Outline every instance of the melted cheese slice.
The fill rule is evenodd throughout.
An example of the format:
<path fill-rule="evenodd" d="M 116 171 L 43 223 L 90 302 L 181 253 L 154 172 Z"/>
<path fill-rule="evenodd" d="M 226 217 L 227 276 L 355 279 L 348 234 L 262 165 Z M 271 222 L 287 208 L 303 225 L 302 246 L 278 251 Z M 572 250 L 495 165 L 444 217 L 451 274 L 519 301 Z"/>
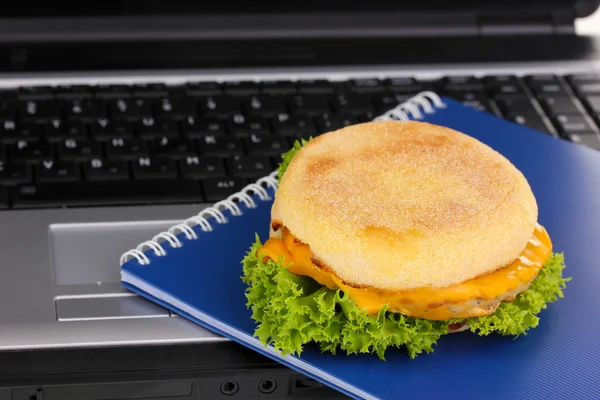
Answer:
<path fill-rule="evenodd" d="M 340 289 L 355 300 L 356 304 L 368 314 L 376 314 L 384 304 L 388 304 L 388 310 L 417 318 L 423 318 L 431 320 L 443 320 L 455 318 L 464 318 L 492 314 L 501 300 L 513 300 L 515 294 L 527 289 L 551 255 L 552 243 L 545 229 L 538 224 L 525 249 L 513 263 L 505 267 L 462 283 L 442 288 L 427 287 L 397 291 L 372 288 L 358 288 L 347 285 L 332 272 L 318 267 L 311 260 L 310 247 L 296 239 L 287 228 L 282 227 L 282 238 L 269 238 L 258 252 L 266 263 L 267 259 L 277 261 L 282 260 L 281 265 L 288 268 L 291 273 L 310 277 L 332 290 Z M 486 301 L 495 306 L 486 308 L 478 305 Z"/>

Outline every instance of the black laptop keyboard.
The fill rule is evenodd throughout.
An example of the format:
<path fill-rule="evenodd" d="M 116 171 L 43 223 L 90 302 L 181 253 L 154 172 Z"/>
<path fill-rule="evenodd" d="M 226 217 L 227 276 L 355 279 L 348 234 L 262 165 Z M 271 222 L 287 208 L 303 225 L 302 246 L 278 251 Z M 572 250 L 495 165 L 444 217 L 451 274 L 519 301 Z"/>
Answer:
<path fill-rule="evenodd" d="M 512 76 L 490 76 L 483 78 L 452 76 L 433 81 L 418 81 L 411 78 L 350 80 L 344 82 L 319 80 L 290 82 L 286 81 L 238 82 L 194 82 L 174 87 L 161 84 L 42 87 L 26 87 L 0 91 L 0 209 L 143 204 L 166 204 L 219 201 L 273 170 L 286 150 L 299 138 L 306 138 L 347 125 L 370 120 L 421 91 L 428 90 L 453 97 L 471 106 L 600 151 L 600 77 L 589 75 L 538 75 L 519 78 Z"/>

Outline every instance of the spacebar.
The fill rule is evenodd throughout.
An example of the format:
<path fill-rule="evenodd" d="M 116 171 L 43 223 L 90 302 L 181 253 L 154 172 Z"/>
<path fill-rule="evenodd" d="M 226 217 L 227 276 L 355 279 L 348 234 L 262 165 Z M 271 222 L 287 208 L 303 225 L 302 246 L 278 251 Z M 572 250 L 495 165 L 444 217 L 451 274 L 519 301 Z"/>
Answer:
<path fill-rule="evenodd" d="M 17 208 L 32 208 L 92 206 L 112 205 L 165 204 L 188 202 L 203 202 L 202 193 L 198 182 L 193 180 L 176 179 L 171 180 L 116 181 L 112 182 L 68 182 L 28 185 L 13 188 L 12 199 L 12 207 Z"/>

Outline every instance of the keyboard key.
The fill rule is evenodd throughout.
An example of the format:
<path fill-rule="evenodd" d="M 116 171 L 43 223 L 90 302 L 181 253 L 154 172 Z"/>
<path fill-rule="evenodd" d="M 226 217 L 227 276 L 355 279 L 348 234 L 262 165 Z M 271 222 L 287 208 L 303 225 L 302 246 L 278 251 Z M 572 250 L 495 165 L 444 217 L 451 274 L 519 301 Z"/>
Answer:
<path fill-rule="evenodd" d="M 131 90 L 134 97 L 154 98 L 168 96 L 169 93 L 165 84 L 161 83 L 143 83 L 141 84 L 134 84 Z"/>
<path fill-rule="evenodd" d="M 570 95 L 566 90 L 564 86 L 559 82 L 554 83 L 547 83 L 531 84 L 529 85 L 532 92 L 536 97 L 549 96 L 564 96 L 566 97 Z"/>
<path fill-rule="evenodd" d="M 67 139 L 74 139 L 83 140 L 87 138 L 87 133 L 85 124 L 78 122 L 64 122 L 60 120 L 55 120 L 45 125 L 44 129 L 45 137 L 48 142 L 54 143 L 63 141 Z"/>
<path fill-rule="evenodd" d="M 504 96 L 520 95 L 525 96 L 524 88 L 518 83 L 508 83 L 502 84 L 495 86 L 490 87 L 489 92 L 494 97 L 502 98 Z"/>
<path fill-rule="evenodd" d="M 12 101 L 16 101 L 18 98 L 18 94 L 16 89 L 12 88 L 0 88 L 0 100 Z"/>
<path fill-rule="evenodd" d="M 589 122 L 581 115 L 571 115 L 561 114 L 552 119 L 557 128 L 560 133 L 574 133 L 594 131 Z"/>
<path fill-rule="evenodd" d="M 152 150 L 154 154 L 160 157 L 178 159 L 196 155 L 196 150 L 191 140 L 182 138 L 173 138 L 163 137 L 159 139 L 155 139 L 152 145 Z"/>
<path fill-rule="evenodd" d="M 382 96 L 378 96 L 373 99 L 374 106 L 374 110 L 378 115 L 388 111 L 393 108 L 407 100 L 413 95 L 409 94 L 402 94 L 399 93 L 395 94 L 387 94 Z"/>
<path fill-rule="evenodd" d="M 53 150 L 50 144 L 45 142 L 36 142 L 18 141 L 17 143 L 10 145 L 8 149 L 11 162 L 26 163 L 37 163 L 45 160 L 49 160 L 53 159 Z"/>
<path fill-rule="evenodd" d="M 316 118 L 316 122 L 318 129 L 318 133 L 324 133 L 332 131 L 348 126 L 358 123 L 355 117 L 350 115 L 334 115 L 324 114 Z"/>
<path fill-rule="evenodd" d="M 293 115 L 302 115 L 315 116 L 324 113 L 330 112 L 331 108 L 326 98 L 322 96 L 308 95 L 298 95 L 296 96 L 292 96 L 290 100 L 290 113 Z"/>
<path fill-rule="evenodd" d="M 265 94 L 274 95 L 288 95 L 295 94 L 297 91 L 296 86 L 293 82 L 289 81 L 262 81 L 260 84 L 261 92 Z"/>
<path fill-rule="evenodd" d="M 239 155 L 245 154 L 240 139 L 207 135 L 197 141 L 198 146 L 202 155 L 224 156 Z"/>
<path fill-rule="evenodd" d="M 93 95 L 93 88 L 88 85 L 81 85 L 63 86 L 61 85 L 56 88 L 55 92 L 56 98 L 65 100 L 82 99 L 91 98 Z"/>
<path fill-rule="evenodd" d="M 53 182 L 61 182 L 76 181 L 81 179 L 81 172 L 79 164 L 72 162 L 57 162 L 50 160 L 45 160 L 35 167 L 37 181 L 46 183 Z"/>
<path fill-rule="evenodd" d="M 590 113 L 595 114 L 600 114 L 600 95 L 596 96 L 587 96 L 582 99 L 583 102 L 586 107 L 589 111 Z"/>
<path fill-rule="evenodd" d="M 187 117 L 195 114 L 195 101 L 191 98 L 177 98 L 171 99 L 167 98 L 163 98 L 155 105 L 155 109 L 156 115 L 160 118 L 165 118 L 183 119 Z"/>
<path fill-rule="evenodd" d="M 145 118 L 152 118 L 152 110 L 151 101 L 144 99 L 138 98 L 136 99 L 127 99 L 109 100 L 108 103 L 111 118 L 115 119 L 134 120 L 141 120 Z"/>
<path fill-rule="evenodd" d="M 132 162 L 133 173 L 134 179 L 172 179 L 177 178 L 177 168 L 174 160 L 166 158 L 161 158 L 157 157 L 153 158 L 147 157 L 141 157 Z"/>
<path fill-rule="evenodd" d="M 18 88 L 18 95 L 19 99 L 26 100 L 43 100 L 50 99 L 54 97 L 54 93 L 52 87 L 48 86 L 27 86 Z"/>
<path fill-rule="evenodd" d="M 222 93 L 220 85 L 216 82 L 188 82 L 185 87 L 185 91 L 188 95 L 195 96 L 212 96 L 219 95 Z"/>
<path fill-rule="evenodd" d="M 231 175 L 239 177 L 260 177 L 266 175 L 274 169 L 268 157 L 264 156 L 241 156 L 237 155 L 227 160 L 228 169 Z"/>
<path fill-rule="evenodd" d="M 149 140 L 165 137 L 174 138 L 180 136 L 178 125 L 175 121 L 169 120 L 156 120 L 152 117 L 142 118 L 140 122 L 136 123 L 136 130 L 138 134 L 142 139 Z"/>
<path fill-rule="evenodd" d="M 179 165 L 184 177 L 196 179 L 221 178 L 225 178 L 227 175 L 223 158 L 212 156 L 189 156 L 179 160 Z"/>
<path fill-rule="evenodd" d="M 487 88 L 491 88 L 500 86 L 505 85 L 520 85 L 518 78 L 514 75 L 488 75 L 483 78 L 482 81 Z"/>
<path fill-rule="evenodd" d="M 228 178 L 221 178 L 205 179 L 201 181 L 201 185 L 205 200 L 211 202 L 216 202 L 222 200 L 231 195 L 238 192 L 244 188 L 247 183 L 245 179 L 237 177 L 230 177 Z"/>
<path fill-rule="evenodd" d="M 30 183 L 32 180 L 32 166 L 28 164 L 24 164 L 14 163 L 7 165 L 3 162 L 0 162 L 0 184 L 7 185 L 21 184 Z"/>
<path fill-rule="evenodd" d="M 425 85 L 422 83 L 417 81 L 413 78 L 409 77 L 398 77 L 394 78 L 390 78 L 385 81 L 387 88 L 394 93 L 415 94 L 425 89 Z"/>
<path fill-rule="evenodd" d="M 100 182 L 76 182 L 43 184 L 22 186 L 12 189 L 14 208 L 31 208 L 77 206 L 129 205 L 144 204 L 163 204 L 200 202 L 204 200 L 198 183 L 192 180 L 174 179 L 163 179 L 159 180 L 122 181 Z"/>
<path fill-rule="evenodd" d="M 126 85 L 108 85 L 102 84 L 94 87 L 94 92 L 97 97 L 107 99 L 120 99 L 129 98 L 131 95 L 130 87 Z"/>
<path fill-rule="evenodd" d="M 58 150 L 58 156 L 60 160 L 67 161 L 87 161 L 93 158 L 99 158 L 101 155 L 100 147 L 98 143 L 88 140 L 82 140 L 68 139 L 60 144 Z"/>
<path fill-rule="evenodd" d="M 537 115 L 529 114 L 525 114 L 519 115 L 518 113 L 514 113 L 509 119 L 517 123 L 539 131 L 541 132 L 550 133 L 551 131 L 546 124 L 541 116 Z"/>
<path fill-rule="evenodd" d="M 599 79 L 595 81 L 583 82 L 574 84 L 574 88 L 577 93 L 582 96 L 584 96 L 590 94 L 600 94 L 600 79 Z"/>
<path fill-rule="evenodd" d="M 373 105 L 369 97 L 356 94 L 340 94 L 342 95 L 335 96 L 332 100 L 334 110 L 338 113 L 344 113 L 356 115 L 373 111 Z"/>
<path fill-rule="evenodd" d="M 102 117 L 105 117 L 106 113 L 105 108 L 103 103 L 96 99 L 76 99 L 66 103 L 65 110 L 67 120 L 68 119 L 86 122 L 90 122 Z"/>
<path fill-rule="evenodd" d="M 544 110 L 551 116 L 555 116 L 561 114 L 572 114 L 581 115 L 581 112 L 570 97 L 546 97 L 539 99 L 539 101 Z"/>
<path fill-rule="evenodd" d="M 106 156 L 110 159 L 131 160 L 141 157 L 145 157 L 149 156 L 148 144 L 144 141 L 139 139 L 135 139 L 113 138 L 105 143 Z"/>
<path fill-rule="evenodd" d="M 533 75 L 527 75 L 522 79 L 529 85 L 552 84 L 560 84 L 560 81 L 555 74 L 535 74 Z"/>
<path fill-rule="evenodd" d="M 252 96 L 243 102 L 244 110 L 246 115 L 270 118 L 280 113 L 286 113 L 287 109 L 284 98 L 279 96 Z"/>
<path fill-rule="evenodd" d="M 273 128 L 278 135 L 294 135 L 301 134 L 316 135 L 317 132 L 315 124 L 312 118 L 305 116 L 291 116 L 288 114 L 280 114 L 273 120 L 272 124 Z"/>
<path fill-rule="evenodd" d="M 214 117 L 201 117 L 197 118 L 191 116 L 182 121 L 182 127 L 183 135 L 192 138 L 201 138 L 208 135 L 215 136 L 225 135 L 225 128 L 223 122 Z"/>
<path fill-rule="evenodd" d="M 437 86 L 444 91 L 453 92 L 467 91 L 469 92 L 476 91 L 480 91 L 484 89 L 483 85 L 478 79 L 473 76 L 448 76 L 441 79 L 437 82 Z"/>
<path fill-rule="evenodd" d="M 569 82 L 573 84 L 584 82 L 591 82 L 595 81 L 600 80 L 600 76 L 598 76 L 598 74 L 591 72 L 587 73 L 585 73 L 569 74 L 565 76 L 565 79 Z"/>
<path fill-rule="evenodd" d="M 458 91 L 456 92 L 449 92 L 447 95 L 463 103 L 464 104 L 481 111 L 492 112 L 493 110 L 490 101 L 485 92 L 478 92 Z"/>
<path fill-rule="evenodd" d="M 266 120 L 261 118 L 247 118 L 240 114 L 238 114 L 229 119 L 226 124 L 229 134 L 239 138 L 244 138 L 254 134 L 270 134 L 270 128 Z"/>
<path fill-rule="evenodd" d="M 517 97 L 513 98 L 507 97 L 495 101 L 502 114 L 506 117 L 511 117 L 517 115 L 521 115 L 525 114 L 530 115 L 537 115 L 539 114 L 537 110 L 531 101 L 527 98 Z"/>
<path fill-rule="evenodd" d="M 380 93 L 384 91 L 385 87 L 379 79 L 371 78 L 363 78 L 361 79 L 355 79 L 351 80 L 348 84 L 351 92 L 358 93 Z"/>
<path fill-rule="evenodd" d="M 299 93 L 304 94 L 333 94 L 335 90 L 333 85 L 329 81 L 325 80 L 300 80 L 297 84 Z"/>
<path fill-rule="evenodd" d="M 12 88 L 0 88 L 0 100 L 15 101 L 16 101 L 18 97 L 17 90 L 16 90 Z"/>
<path fill-rule="evenodd" d="M 42 100 L 43 101 L 31 100 L 30 101 L 20 102 L 17 107 L 20 119 L 24 122 L 33 122 L 40 123 L 62 118 L 62 110 L 60 104 L 54 101 Z"/>
<path fill-rule="evenodd" d="M 127 162 L 119 160 L 104 160 L 97 158 L 91 160 L 84 165 L 84 174 L 86 179 L 90 181 L 105 181 L 126 180 L 130 178 L 129 166 Z"/>
<path fill-rule="evenodd" d="M 13 102 L 7 101 L 4 101 L 0 102 L 0 121 L 12 121 L 16 120 L 16 116 L 17 108 L 15 103 Z"/>
<path fill-rule="evenodd" d="M 480 81 L 472 75 L 452 75 L 450 76 L 446 76 L 440 79 L 438 83 L 442 86 L 451 85 L 479 85 Z"/>
<path fill-rule="evenodd" d="M 377 114 L 373 112 L 368 112 L 366 113 L 358 114 L 354 116 L 356 119 L 357 123 L 371 122 L 378 114 Z"/>
<path fill-rule="evenodd" d="M 249 155 L 256 155 L 277 156 L 290 149 L 290 143 L 283 137 L 276 137 L 269 135 L 258 135 L 252 134 L 245 142 L 246 148 Z"/>
<path fill-rule="evenodd" d="M 93 139 L 100 142 L 107 141 L 116 138 L 133 138 L 133 128 L 131 123 L 126 121 L 111 121 L 105 118 L 100 118 L 90 124 L 90 134 Z"/>
<path fill-rule="evenodd" d="M 585 146 L 596 150 L 600 150 L 600 137 L 596 133 L 592 132 L 581 132 L 579 133 L 568 134 L 562 135 L 566 138 L 571 141 Z"/>
<path fill-rule="evenodd" d="M 241 100 L 232 96 L 210 96 L 212 97 L 201 98 L 197 100 L 202 115 L 216 117 L 226 117 L 241 113 Z"/>
<path fill-rule="evenodd" d="M 249 81 L 230 81 L 222 84 L 225 94 L 229 94 L 238 96 L 245 95 L 255 95 L 259 94 L 259 87 L 257 83 Z"/>
<path fill-rule="evenodd" d="M 15 143 L 19 141 L 26 141 L 31 142 L 40 140 L 42 136 L 42 125 L 29 123 L 17 124 L 13 121 L 3 121 L 2 128 L 0 131 L 0 138 L 4 144 L 8 144 Z"/>

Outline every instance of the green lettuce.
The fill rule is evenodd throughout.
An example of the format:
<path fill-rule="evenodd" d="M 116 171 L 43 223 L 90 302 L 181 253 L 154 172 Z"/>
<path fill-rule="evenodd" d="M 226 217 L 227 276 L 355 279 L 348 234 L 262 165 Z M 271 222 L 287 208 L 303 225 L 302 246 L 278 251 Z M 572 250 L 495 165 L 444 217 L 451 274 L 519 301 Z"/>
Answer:
<path fill-rule="evenodd" d="M 315 342 L 322 351 L 335 354 L 340 350 L 347 354 L 370 353 L 384 360 L 386 350 L 390 348 L 403 348 L 412 359 L 422 353 L 432 353 L 439 338 L 447 333 L 450 325 L 467 323 L 470 331 L 479 335 L 488 335 L 493 333 L 518 337 L 539 324 L 538 314 L 550 303 L 563 297 L 563 289 L 570 278 L 563 278 L 562 273 L 565 267 L 563 253 L 553 253 L 527 291 L 518 295 L 513 302 L 501 304 L 493 315 L 460 320 L 434 321 L 415 318 L 388 311 L 386 305 L 375 315 L 368 315 L 355 304 L 354 300 L 340 290 L 330 290 L 308 277 L 299 276 L 289 272 L 287 266 L 273 260 L 264 261 L 256 255 L 262 244 L 257 235 L 255 240 L 242 262 L 243 274 L 241 278 L 247 285 L 246 293 L 247 305 L 252 311 L 252 317 L 258 324 L 254 334 L 264 345 L 271 345 L 283 354 L 301 354 L 305 345 Z M 307 141 L 295 142 L 292 149 L 282 156 L 282 162 L 278 170 L 280 180 L 292 158 Z"/>
<path fill-rule="evenodd" d="M 311 137 L 307 140 L 302 138 L 300 141 L 296 140 L 292 148 L 282 155 L 282 159 L 277 169 L 278 175 L 278 181 L 280 182 L 282 177 L 284 173 L 287 169 L 292 159 L 300 149 L 310 141 L 313 138 Z"/>
<path fill-rule="evenodd" d="M 317 343 L 321 350 L 335 354 L 340 349 L 348 354 L 371 353 L 384 360 L 387 348 L 404 348 L 412 359 L 423 352 L 430 353 L 441 336 L 447 334 L 449 325 L 466 322 L 472 332 L 481 335 L 493 333 L 518 336 L 537 326 L 539 321 L 537 314 L 551 302 L 563 297 L 562 290 L 568 280 L 562 277 L 562 271 L 565 266 L 562 254 L 553 254 L 526 292 L 520 294 L 512 303 L 502 303 L 493 315 L 460 320 L 432 321 L 405 316 L 401 314 L 387 311 L 385 306 L 375 315 L 368 315 L 355 304 L 354 300 L 340 290 L 331 290 L 319 284 L 311 278 L 295 275 L 279 262 L 270 259 L 266 262 L 256 255 L 262 244 L 258 236 L 243 261 L 243 281 L 249 285 L 246 291 L 247 305 L 252 311 L 252 317 L 258 324 L 255 334 L 264 345 L 271 345 L 283 354 L 301 354 L 305 344 Z"/>

